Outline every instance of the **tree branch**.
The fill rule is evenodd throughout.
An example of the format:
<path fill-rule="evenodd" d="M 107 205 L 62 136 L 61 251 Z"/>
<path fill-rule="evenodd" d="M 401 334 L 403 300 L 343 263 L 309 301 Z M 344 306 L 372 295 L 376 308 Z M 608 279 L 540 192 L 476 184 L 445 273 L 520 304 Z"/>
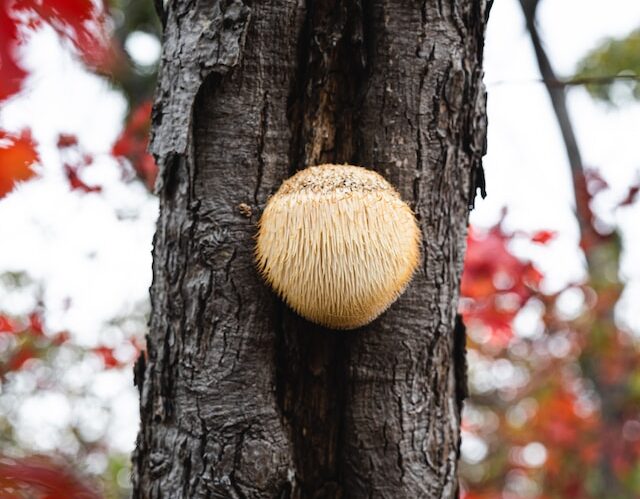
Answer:
<path fill-rule="evenodd" d="M 537 27 L 535 18 L 539 0 L 520 0 L 521 7 L 525 18 L 526 24 L 535 53 L 538 66 L 545 86 L 549 95 L 562 137 L 572 173 L 572 179 L 574 190 L 574 198 L 576 207 L 575 215 L 579 225 L 582 241 L 593 232 L 590 218 L 589 198 L 580 194 L 584 189 L 580 186 L 584 176 L 584 166 L 572 123 L 569 114 L 566 101 L 565 85 L 559 85 L 555 82 L 562 81 L 557 77 L 542 43 Z"/>
<path fill-rule="evenodd" d="M 515 81 L 513 80 L 499 80 L 487 82 L 487 86 L 491 87 L 508 84 L 534 84 L 543 83 L 548 86 L 561 88 L 566 87 L 589 85 L 609 85 L 619 81 L 640 81 L 640 76 L 623 74 L 618 75 L 608 75 L 584 77 L 578 77 L 567 80 L 565 79 L 536 79 Z"/>

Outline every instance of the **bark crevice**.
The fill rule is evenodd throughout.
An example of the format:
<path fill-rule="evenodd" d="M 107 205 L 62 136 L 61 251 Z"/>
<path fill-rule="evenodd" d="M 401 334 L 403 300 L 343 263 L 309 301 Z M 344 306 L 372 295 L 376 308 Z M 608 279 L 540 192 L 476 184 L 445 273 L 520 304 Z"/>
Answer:
<path fill-rule="evenodd" d="M 288 120 L 292 135 L 289 171 L 293 173 L 310 165 L 353 162 L 357 156 L 357 110 L 362 99 L 365 65 L 362 6 L 359 0 L 322 2 L 307 0 L 305 18 L 298 38 L 297 71 L 288 100 L 289 107 Z M 277 332 L 279 338 L 278 367 L 279 406 L 291 433 L 296 469 L 296 487 L 293 497 L 343 497 L 340 472 L 346 383 L 348 383 L 347 358 L 349 336 L 358 332 L 336 332 L 308 323 L 279 303 L 278 320 L 283 321 Z"/>

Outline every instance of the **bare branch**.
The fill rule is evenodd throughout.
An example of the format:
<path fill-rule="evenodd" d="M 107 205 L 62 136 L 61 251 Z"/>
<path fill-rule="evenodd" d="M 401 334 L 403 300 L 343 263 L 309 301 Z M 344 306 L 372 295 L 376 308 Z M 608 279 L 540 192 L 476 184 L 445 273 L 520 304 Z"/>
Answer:
<path fill-rule="evenodd" d="M 487 87 L 492 87 L 504 85 L 523 84 L 538 84 L 542 83 L 548 86 L 561 88 L 566 87 L 586 85 L 608 85 L 618 81 L 640 81 L 640 76 L 623 74 L 621 75 L 609 75 L 586 77 L 578 77 L 570 79 L 544 79 L 510 80 L 498 80 L 486 83 Z"/>
<path fill-rule="evenodd" d="M 552 105 L 561 132 L 572 173 L 572 177 L 574 189 L 574 197 L 576 205 L 576 217 L 579 224 L 582 239 L 592 231 L 590 221 L 584 215 L 590 213 L 588 205 L 588 199 L 580 195 L 580 187 L 578 183 L 584 172 L 584 166 L 571 120 L 568 111 L 566 100 L 565 85 L 558 85 L 553 83 L 561 81 L 557 76 L 546 53 L 539 35 L 535 19 L 536 10 L 538 5 L 538 0 L 520 0 L 527 27 L 534 49 L 538 66 L 544 83 L 551 100 Z"/>

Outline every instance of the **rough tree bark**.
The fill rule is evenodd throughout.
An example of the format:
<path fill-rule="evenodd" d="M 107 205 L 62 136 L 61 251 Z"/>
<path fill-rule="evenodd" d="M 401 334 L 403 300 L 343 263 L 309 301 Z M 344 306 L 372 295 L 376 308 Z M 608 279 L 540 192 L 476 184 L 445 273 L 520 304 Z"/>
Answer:
<path fill-rule="evenodd" d="M 159 183 L 160 215 L 154 245 L 154 273 L 148 355 L 136 365 L 136 381 L 140 389 L 142 424 L 133 460 L 134 497 L 235 498 L 451 498 L 457 495 L 457 460 L 459 449 L 459 416 L 464 390 L 464 330 L 454 324 L 469 205 L 478 187 L 483 187 L 482 165 L 486 130 L 485 101 L 481 65 L 484 30 L 488 13 L 487 0 L 274 0 L 266 3 L 232 0 L 173 0 L 165 3 L 162 65 L 154 110 L 152 149 L 161 168 Z M 423 234 L 423 261 L 412 284 L 398 302 L 375 323 L 352 332 L 334 332 L 306 322 L 287 309 L 261 282 L 252 262 L 255 225 L 268 197 L 297 169 L 325 162 L 348 162 L 376 169 L 395 185 L 416 212 Z"/>

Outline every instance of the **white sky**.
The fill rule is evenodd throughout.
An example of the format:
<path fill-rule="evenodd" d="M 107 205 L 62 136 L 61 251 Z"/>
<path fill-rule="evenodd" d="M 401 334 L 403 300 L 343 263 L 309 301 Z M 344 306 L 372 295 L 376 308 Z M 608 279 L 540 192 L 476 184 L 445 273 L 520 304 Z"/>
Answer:
<path fill-rule="evenodd" d="M 43 286 L 48 324 L 52 330 L 68 328 L 79 343 L 94 345 L 109 318 L 126 313 L 146 300 L 151 277 L 151 243 L 158 203 L 139 184 L 124 185 L 119 179 L 119 169 L 107 155 L 127 108 L 123 98 L 99 78 L 83 71 L 58 45 L 52 32 L 46 31 L 36 36 L 26 53 L 31 76 L 27 93 L 5 105 L 0 113 L 0 126 L 13 131 L 30 126 L 41 147 L 43 178 L 24 184 L 0 203 L 0 271 L 24 271 Z M 546 248 L 519 245 L 518 249 L 536 259 L 547 273 L 550 290 L 582 276 L 582 262 L 577 247 L 577 229 L 572 213 L 572 199 L 569 169 L 554 117 L 543 86 L 535 82 L 539 77 L 517 0 L 496 0 L 490 19 L 486 45 L 486 80 L 489 93 L 489 141 L 485 163 L 489 197 L 479 202 L 471 218 L 476 225 L 494 224 L 503 206 L 508 208 L 507 227 L 527 230 L 554 229 L 561 235 Z M 615 189 L 609 200 L 620 197 L 640 169 L 640 154 L 637 146 L 640 121 L 640 104 L 614 110 L 593 102 L 581 88 L 570 90 L 569 103 L 585 162 L 598 168 Z M 577 60 L 603 36 L 622 36 L 640 25 L 640 2 L 633 0 L 609 0 L 606 5 L 596 0 L 543 1 L 538 18 L 548 51 L 559 74 L 570 75 Z M 630 280 L 621 316 L 640 330 L 640 319 L 630 312 L 640 304 L 640 202 L 618 213 L 616 220 L 622 225 L 627 246 L 622 273 Z M 87 170 L 86 180 L 104 185 L 102 194 L 70 193 L 59 167 L 55 143 L 59 132 L 76 134 L 85 150 L 96 153 L 96 163 Z M 17 313 L 30 310 L 34 303 L 29 293 L 12 294 L 0 289 L 0 310 Z M 128 407 L 136 402 L 133 393 Z"/>

